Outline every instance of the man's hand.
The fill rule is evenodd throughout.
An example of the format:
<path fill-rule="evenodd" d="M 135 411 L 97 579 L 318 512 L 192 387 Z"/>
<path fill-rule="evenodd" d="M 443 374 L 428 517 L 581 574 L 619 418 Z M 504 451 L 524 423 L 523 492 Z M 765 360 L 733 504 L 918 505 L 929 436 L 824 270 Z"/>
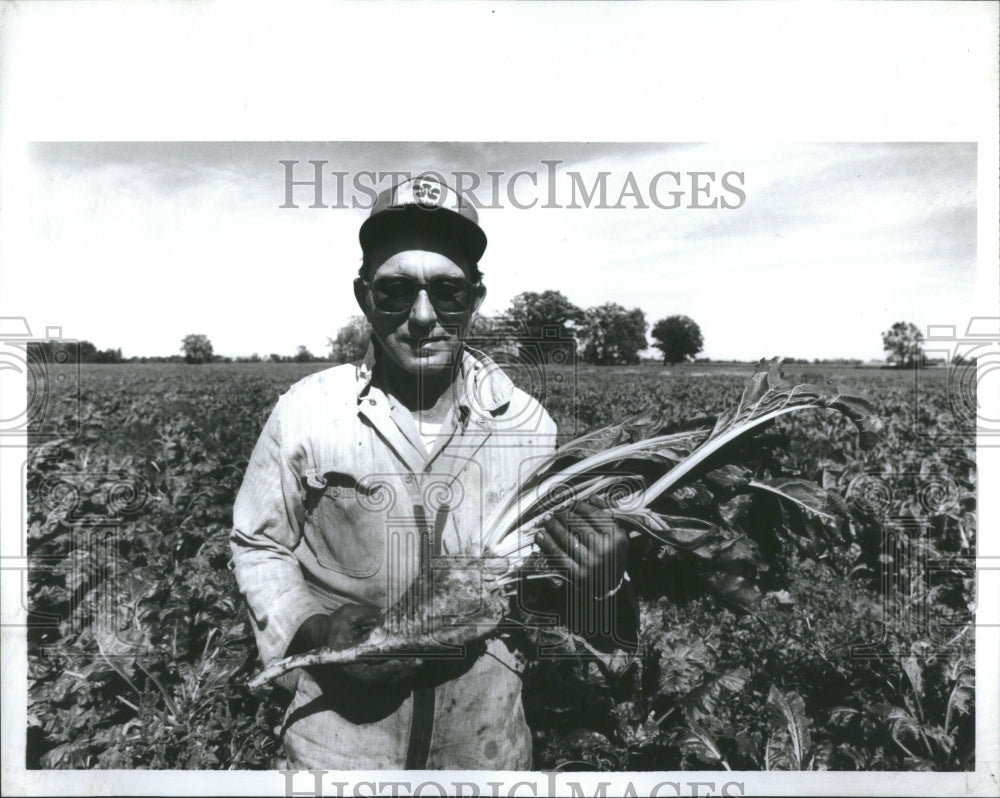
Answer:
<path fill-rule="evenodd" d="M 346 604 L 328 615 L 313 615 L 304 622 L 296 634 L 288 653 L 299 653 L 313 649 L 326 647 L 339 650 L 359 644 L 382 622 L 383 614 L 378 608 L 366 605 Z M 421 659 L 402 659 L 361 661 L 340 666 L 343 672 L 355 679 L 371 684 L 385 684 L 397 681 L 412 675 L 422 666 Z"/>
<path fill-rule="evenodd" d="M 308 618 L 298 630 L 289 649 L 289 654 L 300 653 L 314 649 L 327 647 L 340 650 L 361 643 L 381 621 L 382 613 L 376 607 L 353 604 L 346 604 L 328 615 L 317 614 Z"/>
<path fill-rule="evenodd" d="M 578 503 L 568 511 L 548 515 L 536 539 L 542 553 L 550 558 L 549 565 L 567 578 L 575 589 L 589 598 L 601 599 L 619 586 L 625 572 L 628 549 L 628 535 L 617 526 L 609 515 L 601 512 L 600 506 L 585 500 Z"/>

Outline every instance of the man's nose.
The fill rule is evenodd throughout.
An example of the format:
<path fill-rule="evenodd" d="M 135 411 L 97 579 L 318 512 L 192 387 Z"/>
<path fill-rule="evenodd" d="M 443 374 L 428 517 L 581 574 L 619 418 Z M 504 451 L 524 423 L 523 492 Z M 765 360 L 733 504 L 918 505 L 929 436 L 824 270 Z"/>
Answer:
<path fill-rule="evenodd" d="M 411 310 L 410 320 L 418 324 L 427 326 L 432 325 L 436 322 L 436 312 L 431 302 L 425 289 L 420 289 L 418 292 Z"/>

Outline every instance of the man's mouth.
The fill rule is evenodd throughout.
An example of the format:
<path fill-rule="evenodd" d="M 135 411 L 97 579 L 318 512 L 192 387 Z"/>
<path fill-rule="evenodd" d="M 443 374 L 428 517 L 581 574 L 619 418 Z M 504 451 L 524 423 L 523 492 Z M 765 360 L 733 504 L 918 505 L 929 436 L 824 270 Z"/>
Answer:
<path fill-rule="evenodd" d="M 420 338 L 405 338 L 403 340 L 407 345 L 416 350 L 432 349 L 449 340 L 445 337 L 439 335 L 434 337 Z"/>

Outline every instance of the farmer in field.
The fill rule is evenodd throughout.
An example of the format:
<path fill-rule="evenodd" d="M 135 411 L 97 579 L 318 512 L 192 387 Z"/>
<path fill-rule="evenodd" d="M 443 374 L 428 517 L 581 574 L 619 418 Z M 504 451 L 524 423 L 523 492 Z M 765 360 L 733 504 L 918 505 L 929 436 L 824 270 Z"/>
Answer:
<path fill-rule="evenodd" d="M 522 464 L 554 450 L 557 428 L 543 408 L 511 382 L 495 363 L 463 342 L 486 292 L 478 265 L 487 244 L 475 210 L 445 184 L 420 176 L 382 192 L 360 230 L 363 263 L 353 291 L 372 328 L 371 346 L 362 364 L 338 366 L 302 379 L 280 398 L 256 445 L 235 505 L 231 541 L 235 575 L 249 608 L 264 665 L 289 655 L 326 647 L 341 649 L 364 639 L 434 555 L 474 552 L 487 513 L 516 486 Z M 514 656 L 502 640 L 494 638 L 453 657 L 362 662 L 297 670 L 283 732 L 288 766 L 294 769 L 528 769 L 531 764 L 531 737 L 521 704 L 521 683 Z M 621 581 L 628 538 L 582 504 L 575 511 L 553 515 L 538 534 L 538 546 L 572 582 L 572 594 L 599 608 Z"/>

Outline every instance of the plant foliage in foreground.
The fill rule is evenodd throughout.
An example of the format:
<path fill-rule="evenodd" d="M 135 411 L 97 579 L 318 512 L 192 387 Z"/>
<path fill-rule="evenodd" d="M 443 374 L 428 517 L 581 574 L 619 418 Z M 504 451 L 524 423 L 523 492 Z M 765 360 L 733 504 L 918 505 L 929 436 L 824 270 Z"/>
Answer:
<path fill-rule="evenodd" d="M 854 421 L 869 447 L 882 426 L 867 401 L 859 397 L 808 384 L 791 385 L 780 376 L 780 359 L 760 364 L 735 407 L 719 416 L 714 425 L 667 433 L 662 419 L 650 414 L 606 427 L 570 442 L 541 462 L 497 505 L 484 524 L 481 550 L 462 553 L 481 558 L 483 570 L 501 568 L 495 579 L 468 578 L 468 563 L 442 574 L 439 568 L 420 577 L 431 584 L 404 598 L 405 608 L 393 608 L 366 640 L 347 650 L 324 649 L 288 658 L 271 665 L 251 686 L 258 686 L 297 667 L 349 662 L 362 657 L 426 653 L 481 637 L 500 622 L 505 612 L 504 594 L 518 595 L 524 564 L 539 554 L 532 532 L 546 513 L 562 511 L 583 500 L 596 500 L 610 518 L 639 537 L 650 538 L 663 546 L 661 557 L 671 556 L 700 575 L 713 593 L 748 610 L 756 597 L 754 576 L 768 567 L 766 553 L 776 553 L 787 538 L 799 536 L 815 547 L 840 538 L 847 510 L 839 496 L 803 479 L 773 479 L 768 469 L 752 462 L 760 459 L 761 446 L 752 439 L 780 416 L 807 409 L 836 409 Z M 762 524 L 759 494 L 772 506 L 773 521 Z M 446 623 L 458 617 L 462 626 Z"/>
<path fill-rule="evenodd" d="M 755 440 L 752 468 L 777 480 L 805 480 L 846 498 L 848 521 L 839 528 L 845 541 L 816 554 L 808 541 L 766 552 L 768 568 L 754 577 L 762 597 L 748 614 L 737 600 L 718 608 L 727 591 L 706 595 L 706 580 L 666 545 L 646 535 L 635 544 L 650 547 L 632 577 L 641 609 L 641 651 L 635 656 L 596 653 L 572 637 L 544 631 L 519 645 L 551 645 L 553 656 L 529 659 L 524 673 L 526 711 L 535 736 L 535 767 L 574 769 L 972 769 L 974 747 L 972 573 L 976 534 L 973 430 L 953 415 L 946 370 L 922 372 L 919 403 L 909 374 L 838 368 L 838 382 L 870 397 L 887 427 L 874 449 L 863 451 L 840 414 L 818 412 L 786 414 Z M 52 384 L 45 429 L 83 430 L 77 436 L 32 444 L 28 464 L 29 630 L 28 763 L 32 768 L 269 768 L 279 754 L 278 730 L 287 696 L 269 687 L 255 695 L 245 685 L 259 668 L 255 644 L 227 563 L 231 506 L 257 434 L 279 394 L 296 379 L 323 366 L 263 365 L 84 366 L 80 402 Z M 685 418 L 719 415 L 738 400 L 747 373 L 694 365 L 665 373 L 660 367 L 580 370 L 579 379 L 547 383 L 544 403 L 564 430 L 579 435 L 654 407 L 667 433 L 682 431 Z M 750 489 L 755 514 L 774 527 L 783 504 L 762 490 Z M 703 510 L 696 493 L 673 491 L 677 514 L 696 518 Z M 795 375 L 798 381 L 823 382 L 816 370 Z"/>

